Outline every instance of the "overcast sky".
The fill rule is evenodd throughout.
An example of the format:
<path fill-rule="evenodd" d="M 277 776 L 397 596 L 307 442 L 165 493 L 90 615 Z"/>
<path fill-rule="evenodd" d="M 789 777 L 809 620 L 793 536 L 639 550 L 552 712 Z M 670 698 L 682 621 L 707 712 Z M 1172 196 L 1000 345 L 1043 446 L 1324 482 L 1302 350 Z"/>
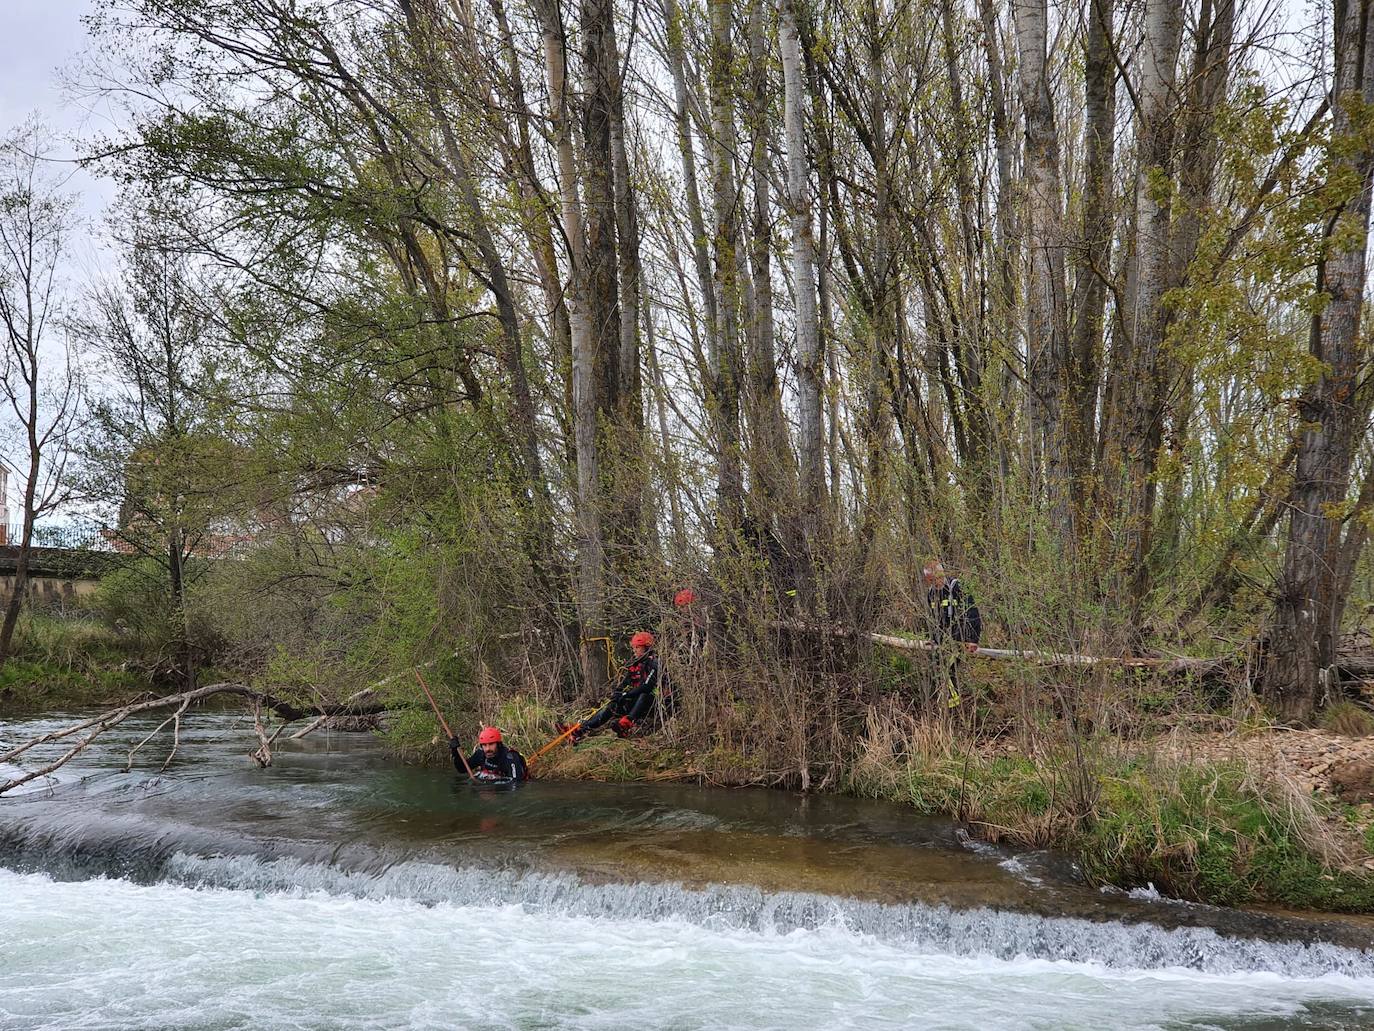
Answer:
<path fill-rule="evenodd" d="M 87 134 L 112 128 L 107 120 L 68 99 L 62 81 L 62 70 L 70 65 L 86 45 L 86 34 L 80 18 L 94 7 L 94 0 L 0 0 L 0 133 L 6 133 L 30 115 L 37 114 L 60 138 L 54 150 L 57 157 L 70 158 L 79 153 L 78 139 Z M 100 233 L 103 208 L 114 196 L 109 184 L 77 171 L 67 188 L 81 197 L 81 210 L 89 228 L 77 251 L 78 278 L 88 278 L 96 264 L 93 259 L 94 235 Z"/>
<path fill-rule="evenodd" d="M 54 145 L 54 157 L 69 160 L 80 153 L 79 139 L 87 133 L 110 130 L 111 124 L 79 105 L 69 102 L 62 83 L 62 70 L 70 65 L 86 45 L 86 34 L 80 18 L 94 7 L 94 0 L 0 0 L 0 134 L 6 134 L 31 115 L 37 115 L 59 137 Z M 69 281 L 78 291 L 82 284 L 95 278 L 101 269 L 99 240 L 104 208 L 114 197 L 109 184 L 76 169 L 65 188 L 79 197 L 79 210 L 85 226 L 72 242 Z M 10 476 L 8 521 L 17 520 L 16 493 L 22 486 L 17 475 Z M 9 447 L 0 448 L 0 458 L 12 466 L 17 457 Z M 61 513 L 46 520 L 60 522 L 74 513 Z M 0 420 L 7 428 L 10 420 Z"/>

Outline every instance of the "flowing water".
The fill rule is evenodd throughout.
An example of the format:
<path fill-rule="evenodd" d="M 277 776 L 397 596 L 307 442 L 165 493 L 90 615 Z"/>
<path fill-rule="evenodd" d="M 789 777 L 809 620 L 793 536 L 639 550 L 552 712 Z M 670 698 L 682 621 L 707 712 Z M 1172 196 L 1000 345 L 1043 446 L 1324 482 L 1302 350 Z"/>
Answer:
<path fill-rule="evenodd" d="M 0 1029 L 141 1028 L 1213 1028 L 1217 1029 L 1374 1028 L 1374 922 L 1301 919 L 1186 905 L 1145 893 L 1104 893 L 1081 883 L 1070 864 L 1044 853 L 1016 854 L 965 840 L 954 827 L 895 806 L 840 798 L 664 786 L 536 782 L 503 791 L 470 787 L 445 770 L 400 766 L 363 736 L 323 736 L 277 747 L 274 767 L 259 771 L 245 757 L 256 742 L 240 718 L 202 713 L 186 720 L 176 761 L 159 772 L 171 738 L 155 737 L 126 774 L 127 750 L 157 724 L 123 725 L 49 780 L 0 801 Z M 66 724 L 67 716 L 0 722 L 0 745 Z"/>

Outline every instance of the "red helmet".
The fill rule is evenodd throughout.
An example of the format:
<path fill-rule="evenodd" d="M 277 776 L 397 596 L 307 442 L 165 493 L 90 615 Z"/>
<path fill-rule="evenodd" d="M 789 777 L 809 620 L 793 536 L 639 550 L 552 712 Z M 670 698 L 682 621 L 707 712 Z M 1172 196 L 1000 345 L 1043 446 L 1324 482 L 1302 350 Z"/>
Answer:
<path fill-rule="evenodd" d="M 491 726 L 487 726 L 482 729 L 478 738 L 478 744 L 482 745 L 498 743 L 502 742 L 502 736 L 501 732 L 498 728 Z"/>
<path fill-rule="evenodd" d="M 691 604 L 697 600 L 695 592 L 689 587 L 681 589 L 677 592 L 674 598 L 674 604 L 678 607 L 684 607 Z"/>
<path fill-rule="evenodd" d="M 639 631 L 632 635 L 630 639 L 630 645 L 635 648 L 640 647 L 648 648 L 653 647 L 655 640 L 652 634 L 646 631 Z"/>

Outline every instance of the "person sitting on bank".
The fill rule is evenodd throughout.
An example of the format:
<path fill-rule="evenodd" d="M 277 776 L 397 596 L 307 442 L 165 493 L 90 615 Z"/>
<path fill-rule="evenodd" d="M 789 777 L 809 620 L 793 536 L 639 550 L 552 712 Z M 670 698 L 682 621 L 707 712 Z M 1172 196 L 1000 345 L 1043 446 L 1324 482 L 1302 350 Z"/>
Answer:
<path fill-rule="evenodd" d="M 629 640 L 635 657 L 624 670 L 619 684 L 608 702 L 592 716 L 582 722 L 571 734 L 573 744 L 600 729 L 609 722 L 615 734 L 623 739 L 642 732 L 644 720 L 651 712 L 660 678 L 659 662 L 654 650 L 655 638 L 648 631 L 638 631 Z M 559 724 L 560 733 L 567 725 Z"/>
<path fill-rule="evenodd" d="M 957 578 L 948 578 L 940 561 L 932 561 L 923 567 L 923 578 L 927 586 L 927 610 L 932 642 L 939 647 L 951 641 L 970 654 L 977 652 L 982 628 L 981 615 L 972 595 L 966 592 Z M 940 655 L 947 654 L 953 649 L 942 647 L 934 662 L 937 683 L 942 672 L 948 681 L 948 706 L 952 708 L 959 704 L 958 677 L 959 652 L 955 651 L 946 664 Z"/>
<path fill-rule="evenodd" d="M 460 752 L 461 744 L 459 737 L 451 737 L 449 744 L 452 761 L 457 771 L 465 773 L 469 767 L 473 776 L 480 780 L 506 780 L 521 781 L 527 779 L 527 767 L 523 756 L 516 750 L 505 745 L 500 730 L 492 726 L 483 727 L 478 737 L 478 745 L 467 761 L 467 768 L 464 767 Z"/>

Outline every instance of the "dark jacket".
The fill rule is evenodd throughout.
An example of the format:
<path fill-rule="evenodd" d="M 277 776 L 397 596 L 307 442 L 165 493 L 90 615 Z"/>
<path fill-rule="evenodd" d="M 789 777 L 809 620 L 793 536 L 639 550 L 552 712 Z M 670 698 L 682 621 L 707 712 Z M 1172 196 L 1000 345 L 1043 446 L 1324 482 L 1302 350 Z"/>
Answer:
<path fill-rule="evenodd" d="M 928 589 L 927 601 L 934 638 L 938 641 L 946 638 L 963 643 L 978 643 L 981 636 L 982 625 L 980 613 L 971 594 L 966 593 L 957 578 L 948 580 L 941 586 Z"/>
<path fill-rule="evenodd" d="M 524 780 L 527 776 L 527 767 L 524 759 L 518 751 L 508 747 L 503 743 L 498 743 L 496 754 L 489 759 L 484 750 L 479 745 L 468 758 L 468 764 L 474 775 L 480 779 L 499 779 Z M 466 774 L 459 751 L 460 746 L 459 741 L 455 738 L 450 740 L 451 757 L 455 768 Z"/>
<path fill-rule="evenodd" d="M 619 686 L 613 695 L 613 699 L 619 702 L 618 708 L 623 712 L 629 712 L 635 708 L 644 709 L 651 700 L 659 683 L 660 672 L 658 659 L 653 649 L 648 649 L 644 655 L 635 659 L 625 667 Z"/>

